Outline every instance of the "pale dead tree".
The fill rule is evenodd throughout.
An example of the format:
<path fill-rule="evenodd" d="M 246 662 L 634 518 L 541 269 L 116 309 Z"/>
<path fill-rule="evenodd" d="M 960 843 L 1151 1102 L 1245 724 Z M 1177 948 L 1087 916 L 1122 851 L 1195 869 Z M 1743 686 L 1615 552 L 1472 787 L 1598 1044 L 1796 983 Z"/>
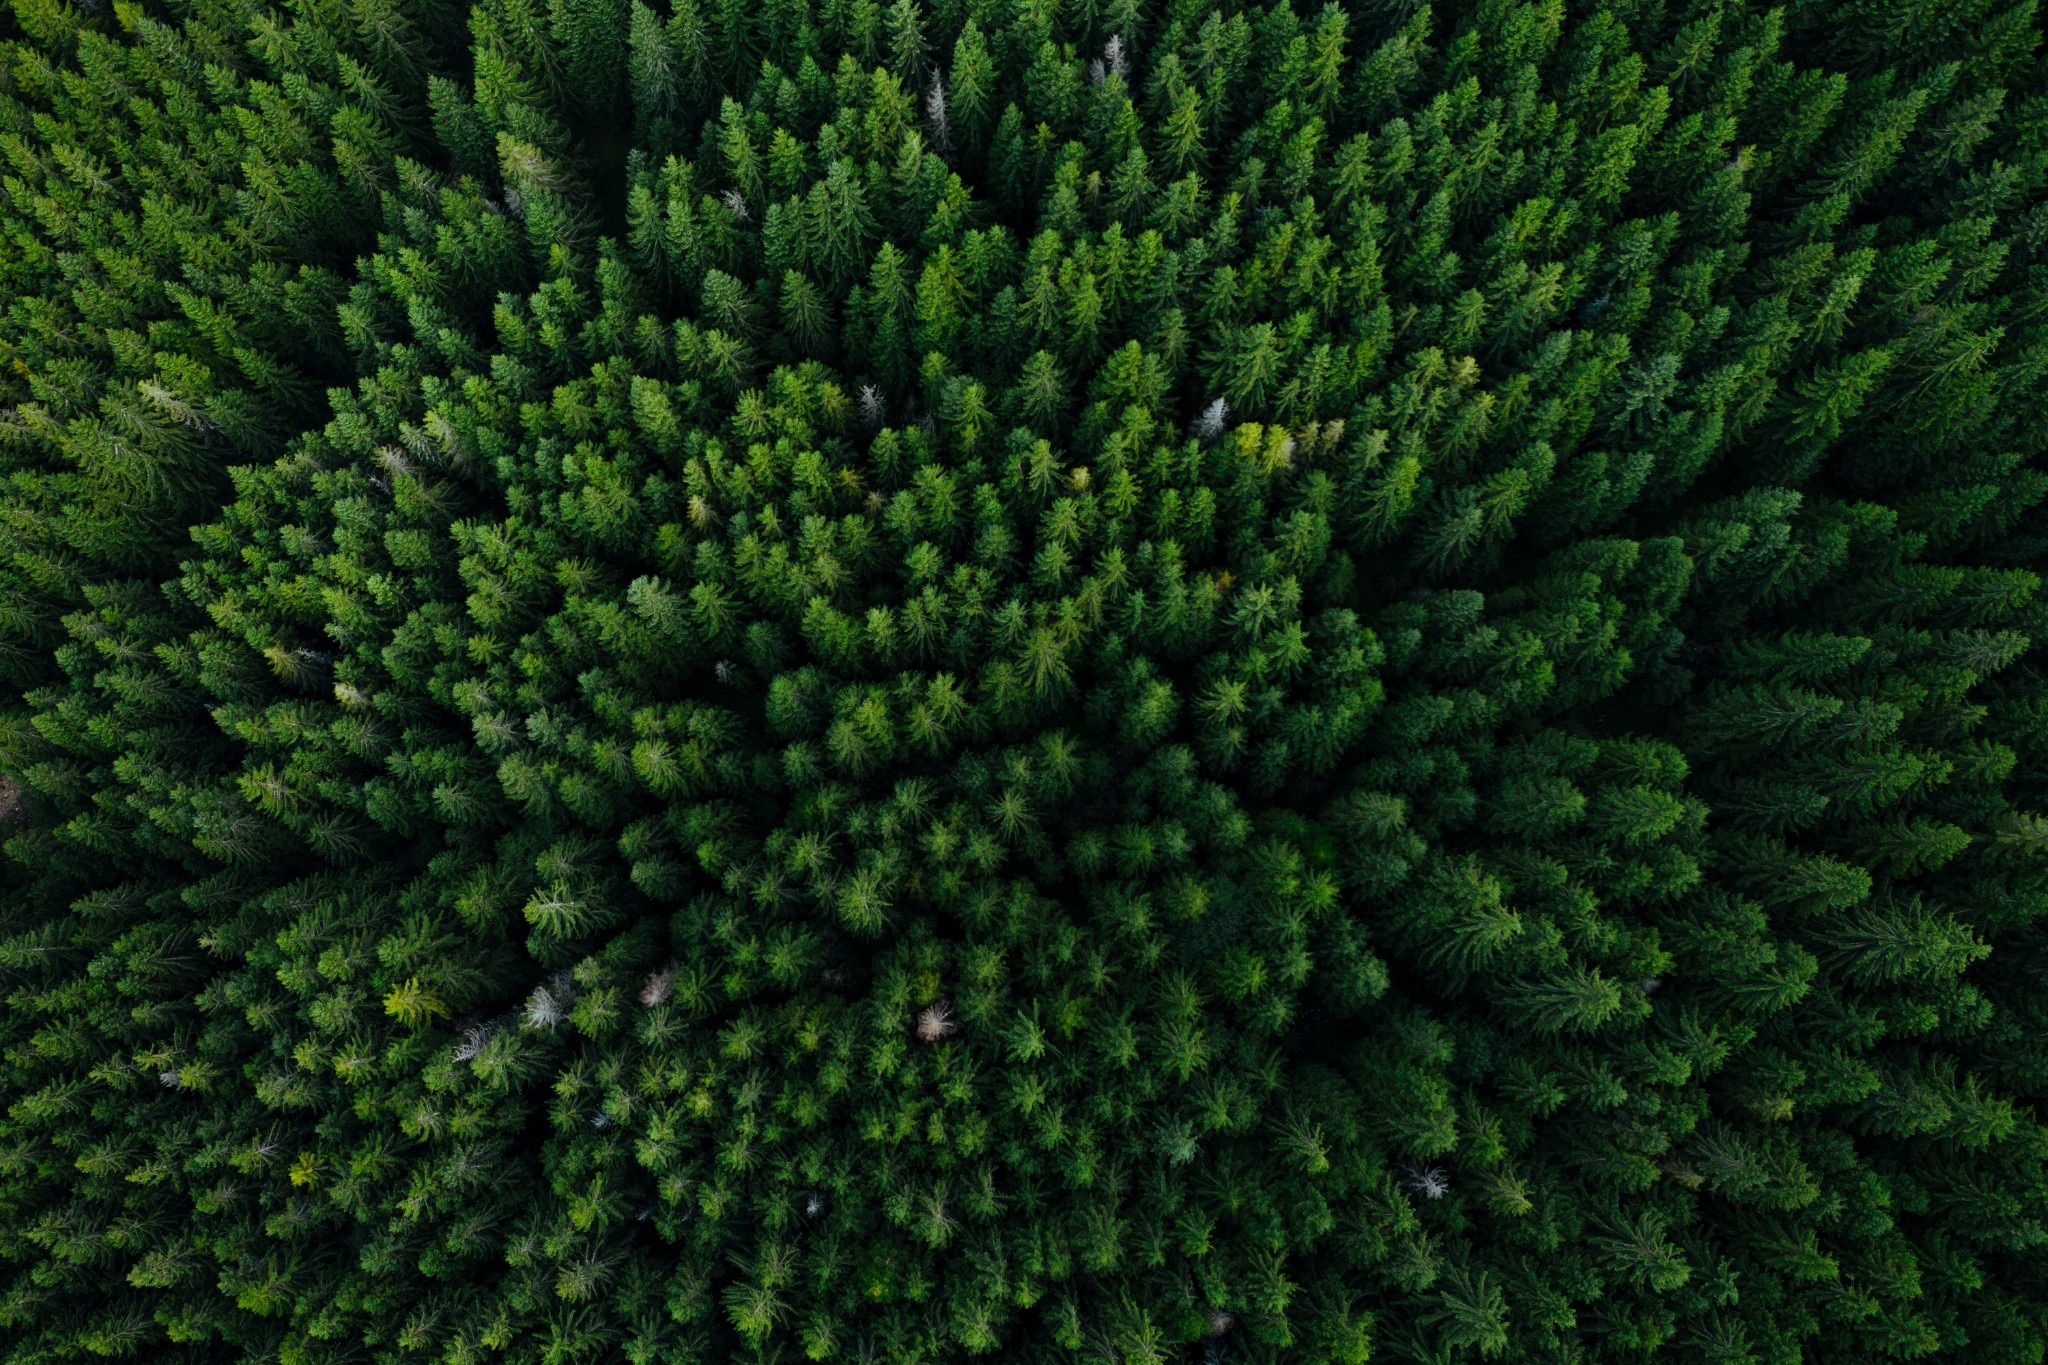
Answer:
<path fill-rule="evenodd" d="M 537 986 L 526 1002 L 523 1016 L 526 1027 L 538 1029 L 553 1029 L 566 1019 L 576 994 L 573 984 L 566 973 L 560 973 L 545 984 Z"/>
<path fill-rule="evenodd" d="M 949 1002 L 939 1001 L 927 1007 L 919 1013 L 916 1029 L 918 1038 L 925 1043 L 934 1043 L 957 1033 L 958 1029 Z"/>
<path fill-rule="evenodd" d="M 733 685 L 738 675 L 735 663 L 729 659 L 721 659 L 714 665 L 714 674 L 720 685 L 729 686 Z"/>
<path fill-rule="evenodd" d="M 1121 34 L 1112 35 L 1105 47 L 1103 60 L 1111 74 L 1127 81 L 1129 76 L 1128 60 Z"/>
<path fill-rule="evenodd" d="M 948 118 L 948 100 L 945 86 L 940 73 L 933 71 L 925 99 L 925 111 L 936 141 L 942 152 L 950 152 L 950 130 Z"/>
<path fill-rule="evenodd" d="M 669 965 L 649 975 L 638 998 L 643 1005 L 651 1007 L 660 1005 L 672 998 L 674 982 L 677 972 L 676 966 Z"/>
<path fill-rule="evenodd" d="M 1228 410 L 1226 402 L 1221 398 L 1217 398 L 1197 417 L 1191 427 L 1191 434 L 1203 444 L 1209 444 L 1221 438 L 1224 433 Z"/>
<path fill-rule="evenodd" d="M 1089 75 L 1091 82 L 1099 84 L 1112 75 L 1127 82 L 1129 75 L 1129 64 L 1121 34 L 1110 37 L 1101 57 L 1090 60 Z"/>
<path fill-rule="evenodd" d="M 535 986 L 526 999 L 526 1027 L 533 1029 L 550 1029 L 568 1017 L 570 1011 L 565 1011 L 551 990 L 545 986 Z"/>
<path fill-rule="evenodd" d="M 466 1030 L 462 1040 L 453 1046 L 453 1060 L 458 1063 L 471 1062 L 483 1050 L 497 1030 L 496 1020 L 473 1026 Z"/>
<path fill-rule="evenodd" d="M 1401 1181 L 1406 1188 L 1431 1200 L 1439 1200 L 1448 1193 L 1450 1182 L 1448 1173 L 1440 1166 L 1415 1163 L 1408 1167 Z"/>
<path fill-rule="evenodd" d="M 751 221 L 751 214 L 745 198 L 738 189 L 727 189 L 719 197 L 738 222 L 745 223 Z"/>
<path fill-rule="evenodd" d="M 879 388 L 872 384 L 865 384 L 860 388 L 859 399 L 860 409 L 863 422 L 871 429 L 880 427 L 886 419 L 886 403 Z"/>
<path fill-rule="evenodd" d="M 1231 1313 L 1219 1307 L 1211 1306 L 1207 1311 L 1207 1334 L 1212 1337 L 1220 1337 L 1228 1333 L 1235 1324 L 1235 1318 Z"/>

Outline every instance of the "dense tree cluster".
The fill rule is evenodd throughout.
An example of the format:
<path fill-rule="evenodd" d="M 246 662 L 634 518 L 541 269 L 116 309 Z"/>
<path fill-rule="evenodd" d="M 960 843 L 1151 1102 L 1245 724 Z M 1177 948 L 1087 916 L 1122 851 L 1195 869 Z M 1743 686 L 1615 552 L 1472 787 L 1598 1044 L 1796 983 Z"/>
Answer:
<path fill-rule="evenodd" d="M 10 0 L 0 50 L 0 1352 L 13 1365 L 113 1356 L 171 1362 L 1270 1361 L 2042 1362 L 2048 1340 L 2048 303 L 2048 75 L 2034 0 L 475 0 Z"/>

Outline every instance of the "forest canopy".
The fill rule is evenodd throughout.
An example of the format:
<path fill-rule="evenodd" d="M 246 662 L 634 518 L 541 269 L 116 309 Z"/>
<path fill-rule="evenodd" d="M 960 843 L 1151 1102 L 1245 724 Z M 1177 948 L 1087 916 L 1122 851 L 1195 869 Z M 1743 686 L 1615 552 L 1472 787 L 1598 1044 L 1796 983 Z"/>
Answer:
<path fill-rule="evenodd" d="M 2048 1321 L 2048 76 L 2035 0 L 8 0 L 0 45 L 0 1360 L 312 1365 L 1335 1362 L 2042 1363 Z"/>

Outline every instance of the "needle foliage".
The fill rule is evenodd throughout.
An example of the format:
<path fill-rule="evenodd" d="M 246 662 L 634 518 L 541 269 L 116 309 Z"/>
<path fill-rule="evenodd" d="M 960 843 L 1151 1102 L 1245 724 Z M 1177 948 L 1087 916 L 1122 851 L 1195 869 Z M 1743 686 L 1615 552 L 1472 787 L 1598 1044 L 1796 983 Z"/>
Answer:
<path fill-rule="evenodd" d="M 337 1365 L 787 1362 L 1872 1362 L 2039 1365 L 2048 1327 L 2048 80 L 2032 0 L 116 0 L 9 0 L 0 44 L 0 1360 Z"/>

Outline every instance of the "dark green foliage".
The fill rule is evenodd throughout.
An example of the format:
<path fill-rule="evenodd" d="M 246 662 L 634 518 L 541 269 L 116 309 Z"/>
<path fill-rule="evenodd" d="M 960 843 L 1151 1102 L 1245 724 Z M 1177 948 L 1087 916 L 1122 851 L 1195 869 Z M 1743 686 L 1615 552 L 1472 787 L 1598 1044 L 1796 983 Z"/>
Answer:
<path fill-rule="evenodd" d="M 2033 0 L 1199 5 L 733 0 L 99 4 L 17 0 L 1 23 L 0 706 L 0 1344 L 9 1360 L 380 1362 L 1639 1360 L 2041 1362 L 2048 1338 L 2048 678 L 2043 678 L 2048 99 Z"/>

